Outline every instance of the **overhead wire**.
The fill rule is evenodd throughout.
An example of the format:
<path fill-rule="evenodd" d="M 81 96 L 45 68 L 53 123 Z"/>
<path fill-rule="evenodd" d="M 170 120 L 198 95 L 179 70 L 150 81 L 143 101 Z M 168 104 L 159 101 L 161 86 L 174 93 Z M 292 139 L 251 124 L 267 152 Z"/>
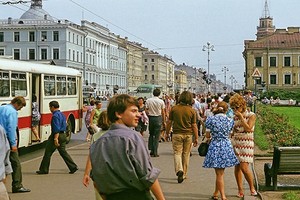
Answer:
<path fill-rule="evenodd" d="M 176 49 L 174 50 L 183 49 L 202 48 L 204 47 L 201 45 L 186 46 L 168 47 L 160 47 L 128 31 L 123 28 L 104 18 L 94 12 L 83 6 L 73 0 L 68 0 L 71 2 L 81 8 L 110 24 L 115 27 L 134 37 L 151 45 L 155 47 L 155 48 L 151 50 L 155 50 L 153 51 Z M 12 7 L 16 8 L 23 11 L 28 11 L 24 9 L 17 6 L 17 4 L 21 5 L 27 8 L 28 9 L 31 7 L 24 4 L 30 2 L 28 1 L 15 1 L 19 3 L 10 2 L 12 3 L 6 3 L 11 1 L 6 1 L 0 0 L 0 2 L 4 5 L 8 5 Z M 218 47 L 238 46 L 242 46 L 244 44 L 216 44 L 213 46 Z M 235 65 L 244 64 L 239 62 L 238 62 L 236 63 L 229 63 L 215 64 L 211 64 L 211 66 L 228 65 L 233 66 L 231 65 Z M 59 19 L 53 16 L 50 16 L 54 19 L 58 21 Z M 196 64 L 200 66 L 204 66 L 206 64 Z M 39 10 L 35 10 L 36 12 L 40 12 Z M 31 14 L 38 16 L 34 13 Z M 52 20 L 47 20 L 50 21 Z"/>

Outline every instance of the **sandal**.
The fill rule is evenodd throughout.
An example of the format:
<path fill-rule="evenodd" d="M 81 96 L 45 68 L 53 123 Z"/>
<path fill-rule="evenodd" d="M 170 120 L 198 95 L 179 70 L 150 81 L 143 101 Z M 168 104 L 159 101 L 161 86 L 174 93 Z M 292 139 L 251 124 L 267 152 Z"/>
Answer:
<path fill-rule="evenodd" d="M 238 193 L 236 196 L 239 198 L 243 198 L 244 197 L 244 193 Z"/>
<path fill-rule="evenodd" d="M 214 200 L 218 200 L 218 196 L 211 196 L 210 200 L 211 199 Z"/>
<path fill-rule="evenodd" d="M 257 196 L 259 194 L 255 191 L 253 192 L 251 192 L 251 196 Z"/>

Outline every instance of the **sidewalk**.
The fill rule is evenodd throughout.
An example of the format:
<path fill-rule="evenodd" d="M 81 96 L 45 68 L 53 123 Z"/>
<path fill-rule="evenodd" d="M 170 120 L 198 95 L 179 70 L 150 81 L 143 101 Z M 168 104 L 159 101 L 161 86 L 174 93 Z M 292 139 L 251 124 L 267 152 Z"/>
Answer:
<path fill-rule="evenodd" d="M 207 169 L 202 167 L 203 162 L 205 158 L 199 156 L 197 151 L 197 147 L 193 147 L 192 152 L 192 156 L 190 159 L 190 163 L 188 171 L 188 179 L 186 179 L 180 184 L 177 183 L 177 177 L 174 170 L 172 142 L 162 142 L 159 146 L 159 157 L 152 158 L 153 165 L 161 169 L 161 173 L 159 177 L 159 180 L 166 198 L 170 200 L 200 200 L 209 199 L 212 195 L 214 191 L 215 185 L 215 176 L 214 169 Z M 234 168 L 229 168 L 225 170 L 225 190 L 228 200 L 238 200 L 242 198 L 236 197 L 237 192 L 237 188 L 234 175 Z M 260 199 L 250 196 L 249 188 L 246 181 L 244 181 L 245 189 L 245 200 L 251 200 Z M 145 136 L 145 140 L 147 140 L 147 133 Z"/>
<path fill-rule="evenodd" d="M 88 152 L 88 143 L 84 142 L 84 143 L 67 149 L 69 153 L 79 167 L 79 170 L 74 174 L 68 174 L 68 169 L 60 156 L 57 152 L 53 154 L 51 162 L 50 171 L 49 175 L 38 175 L 35 173 L 41 161 L 42 157 L 39 157 L 22 163 L 23 179 L 24 186 L 32 190 L 32 192 L 20 194 L 21 193 L 13 194 L 12 195 L 10 186 L 11 182 L 11 176 L 8 177 L 6 184 L 11 200 L 36 200 L 40 199 L 47 200 L 59 199 L 64 200 L 72 200 L 76 199 L 85 200 L 90 200 L 95 199 L 92 184 L 86 189 L 82 184 L 82 179 Z M 167 200 L 207 200 L 212 196 L 215 184 L 215 177 L 214 170 L 202 168 L 202 165 L 204 158 L 199 156 L 197 152 L 197 148 L 193 146 L 192 153 L 193 155 L 190 160 L 190 167 L 188 171 L 188 179 L 186 179 L 180 184 L 177 183 L 177 177 L 174 170 L 172 144 L 171 142 L 164 142 L 159 144 L 159 153 L 160 157 L 151 158 L 154 166 L 160 169 L 161 171 L 159 178 L 160 183 Z M 225 189 L 228 200 L 239 200 L 240 198 L 236 197 L 237 192 L 237 188 L 232 167 L 225 170 Z M 245 191 L 246 193 L 245 200 L 254 200 L 259 199 L 250 196 L 249 189 L 245 181 Z M 147 132 L 144 137 L 147 143 L 148 138 Z"/>

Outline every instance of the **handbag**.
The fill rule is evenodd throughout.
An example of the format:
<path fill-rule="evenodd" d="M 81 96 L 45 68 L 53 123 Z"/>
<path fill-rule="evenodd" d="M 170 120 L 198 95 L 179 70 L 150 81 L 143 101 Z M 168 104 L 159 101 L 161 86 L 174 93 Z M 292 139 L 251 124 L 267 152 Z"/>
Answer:
<path fill-rule="evenodd" d="M 202 157 L 206 156 L 206 155 L 208 151 L 209 144 L 206 140 L 205 142 L 204 139 L 206 137 L 203 137 L 202 141 L 199 146 L 198 149 L 199 156 L 204 156 Z"/>
<path fill-rule="evenodd" d="M 87 128 L 90 135 L 93 135 L 95 132 L 95 130 L 90 126 L 87 127 Z"/>

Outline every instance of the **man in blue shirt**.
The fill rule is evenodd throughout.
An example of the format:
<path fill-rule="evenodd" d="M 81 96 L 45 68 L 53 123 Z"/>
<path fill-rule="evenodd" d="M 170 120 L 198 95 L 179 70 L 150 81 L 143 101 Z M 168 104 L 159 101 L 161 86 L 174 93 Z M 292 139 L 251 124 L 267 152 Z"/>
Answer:
<path fill-rule="evenodd" d="M 22 108 L 26 106 L 26 102 L 23 96 L 18 96 L 13 99 L 12 99 L 10 104 L 0 106 L 0 125 L 2 125 L 6 132 L 7 138 L 8 138 L 11 150 L 10 155 L 10 161 L 13 169 L 12 178 L 12 191 L 13 193 L 17 193 L 30 192 L 31 190 L 24 188 L 22 184 L 22 178 L 21 165 L 19 160 L 17 142 L 16 132 L 18 124 L 18 113 L 17 111 L 22 109 Z"/>
<path fill-rule="evenodd" d="M 35 172 L 38 174 L 47 174 L 49 173 L 49 169 L 51 157 L 55 150 L 57 149 L 68 167 L 70 171 L 69 174 L 74 174 L 78 169 L 77 165 L 74 162 L 66 150 L 66 132 L 65 134 L 66 128 L 66 119 L 64 115 L 59 109 L 59 103 L 56 101 L 51 101 L 49 104 L 50 111 L 51 111 L 53 115 L 51 121 L 51 134 L 48 139 L 46 146 L 44 155 L 38 171 Z"/>

